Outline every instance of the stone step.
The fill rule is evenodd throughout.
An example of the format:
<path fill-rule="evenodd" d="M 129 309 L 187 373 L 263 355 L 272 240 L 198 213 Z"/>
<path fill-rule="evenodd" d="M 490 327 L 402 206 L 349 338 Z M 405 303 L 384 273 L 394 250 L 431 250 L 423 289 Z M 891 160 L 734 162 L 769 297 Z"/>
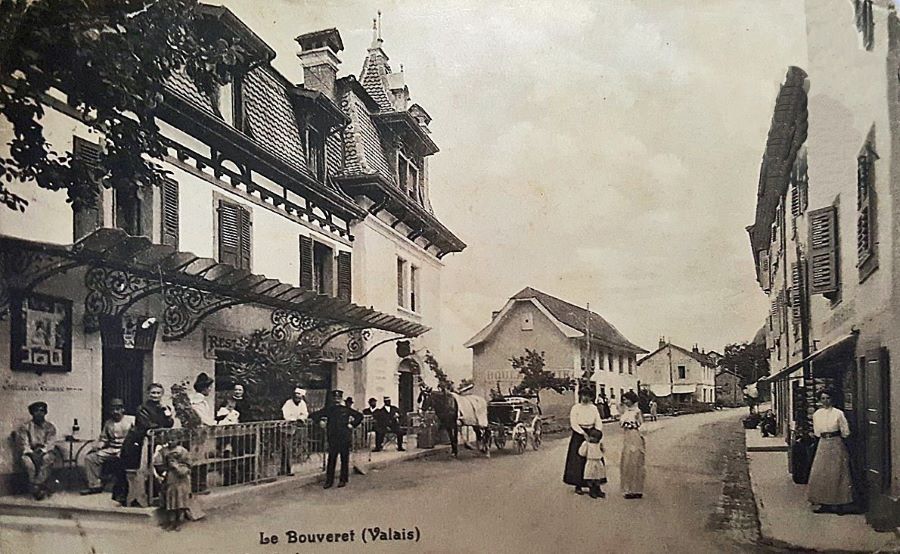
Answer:
<path fill-rule="evenodd" d="M 0 514 L 0 528 L 7 530 L 13 530 L 31 533 L 66 534 L 79 534 L 89 531 L 95 533 L 123 533 L 134 531 L 135 527 L 134 521 L 126 520 L 120 520 L 114 521 L 89 518 L 74 518 L 68 519 L 56 517 L 44 517 L 32 515 L 16 515 Z M 150 525 L 154 521 L 147 517 L 146 525 Z"/>
<path fill-rule="evenodd" d="M 0 516 L 31 517 L 62 520 L 75 518 L 84 520 L 114 522 L 146 522 L 153 523 L 155 508 L 129 508 L 97 506 L 93 507 L 73 506 L 69 504 L 58 502 L 53 502 L 53 498 L 43 501 L 35 501 L 28 498 L 0 498 Z"/>

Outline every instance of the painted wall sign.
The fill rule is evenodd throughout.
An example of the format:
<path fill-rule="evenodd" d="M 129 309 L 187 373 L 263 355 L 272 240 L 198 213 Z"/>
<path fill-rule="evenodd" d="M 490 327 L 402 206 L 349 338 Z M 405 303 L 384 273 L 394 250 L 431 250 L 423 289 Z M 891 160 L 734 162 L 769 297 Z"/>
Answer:
<path fill-rule="evenodd" d="M 71 371 L 72 325 L 72 301 L 40 294 L 31 294 L 27 296 L 16 295 L 12 300 L 11 313 L 11 364 L 13 370 L 41 372 L 48 371 Z"/>
<path fill-rule="evenodd" d="M 220 352 L 233 352 L 238 350 L 244 346 L 247 342 L 247 338 L 243 335 L 237 332 L 219 329 L 204 328 L 204 357 L 208 359 L 217 359 Z"/>

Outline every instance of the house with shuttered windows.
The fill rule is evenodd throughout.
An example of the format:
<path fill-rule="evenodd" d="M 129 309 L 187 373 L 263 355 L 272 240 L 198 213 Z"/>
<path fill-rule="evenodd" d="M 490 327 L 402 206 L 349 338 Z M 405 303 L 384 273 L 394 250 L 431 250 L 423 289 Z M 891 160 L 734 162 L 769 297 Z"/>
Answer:
<path fill-rule="evenodd" d="M 900 519 L 900 380 L 891 367 L 892 352 L 900 352 L 900 256 L 895 252 L 898 174 L 893 156 L 898 144 L 897 127 L 900 85 L 895 69 L 900 65 L 900 48 L 894 38 L 900 28 L 891 2 L 876 0 L 845 1 L 831 0 L 806 4 L 808 58 L 803 70 L 791 67 L 777 97 L 760 174 L 755 224 L 748 228 L 760 285 L 772 303 L 768 323 L 771 374 L 765 379 L 771 384 L 781 432 L 789 445 L 809 433 L 811 413 L 820 406 L 816 393 L 824 386 L 832 389 L 836 406 L 845 410 L 853 437 L 848 441 L 856 502 L 866 511 L 866 519 L 877 528 L 892 529 Z"/>
<path fill-rule="evenodd" d="M 199 33 L 240 45 L 247 58 L 211 90 L 202 90 L 184 73 L 176 71 L 166 83 L 157 117 L 169 151 L 158 162 L 169 172 L 162 187 L 103 187 L 95 205 L 74 210 L 63 195 L 22 182 L 9 187 L 30 200 L 27 214 L 7 211 L 0 220 L 0 372 L 6 417 L 0 419 L 0 434 L 7 436 L 32 401 L 44 400 L 61 435 L 77 420 L 82 436 L 97 437 L 110 399 L 123 398 L 127 413 L 135 414 L 149 383 L 191 383 L 201 371 L 215 378 L 219 395 L 233 385 L 234 354 L 256 330 L 307 348 L 302 381 L 311 410 L 324 405 L 327 389 L 340 388 L 356 398 L 397 394 L 417 378 L 416 359 L 402 359 L 389 344 L 403 338 L 420 351 L 437 346 L 437 339 L 419 338 L 440 327 L 439 278 L 444 256 L 466 246 L 437 220 L 429 203 L 426 156 L 436 153 L 423 108 L 402 104 L 382 50 L 372 49 L 363 71 L 369 78 L 336 77 L 341 38 L 334 28 L 298 36 L 304 84 L 293 84 L 271 65 L 276 52 L 226 8 L 201 5 L 197 20 Z M 64 83 L 45 99 L 47 137 L 55 151 L 71 153 L 100 184 L 110 184 L 98 165 L 107 141 L 90 119 L 67 104 Z M 0 444 L 0 476 L 12 473 L 8 443 Z M 405 262 L 401 281 L 396 274 L 399 259 Z M 289 388 L 277 400 L 278 406 L 292 394 Z"/>

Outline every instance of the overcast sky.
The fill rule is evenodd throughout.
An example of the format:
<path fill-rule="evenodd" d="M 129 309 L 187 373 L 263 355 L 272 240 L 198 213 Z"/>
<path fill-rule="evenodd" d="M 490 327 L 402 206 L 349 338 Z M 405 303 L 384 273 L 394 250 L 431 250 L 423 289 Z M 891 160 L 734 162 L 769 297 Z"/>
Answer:
<path fill-rule="evenodd" d="M 370 42 L 372 19 L 381 8 L 384 48 L 395 71 L 403 64 L 412 98 L 433 115 L 432 135 L 442 150 L 429 161 L 433 207 L 438 217 L 470 246 L 462 253 L 446 257 L 443 275 L 443 364 L 457 379 L 471 371 L 471 353 L 460 345 L 490 321 L 490 314 L 521 288 L 531 286 L 596 311 L 637 344 L 652 350 L 661 334 L 680 344 L 720 350 L 729 342 L 750 340 L 767 315 L 767 300 L 756 284 L 745 226 L 752 223 L 759 166 L 778 88 L 789 65 L 805 65 L 803 3 L 792 0 L 537 1 L 423 0 L 370 2 L 281 0 L 265 2 L 234 0 L 224 2 L 278 52 L 274 65 L 292 82 L 302 82 L 295 35 L 337 26 L 345 44 L 341 74 L 358 74 Z"/>

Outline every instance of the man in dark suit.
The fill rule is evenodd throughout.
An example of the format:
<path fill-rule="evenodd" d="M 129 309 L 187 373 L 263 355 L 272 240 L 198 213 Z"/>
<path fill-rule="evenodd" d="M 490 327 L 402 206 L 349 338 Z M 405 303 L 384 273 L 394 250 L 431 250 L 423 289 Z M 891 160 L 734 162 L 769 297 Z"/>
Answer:
<path fill-rule="evenodd" d="M 404 451 L 403 442 L 404 435 L 401 426 L 401 413 L 399 409 L 391 404 L 391 397 L 385 396 L 383 400 L 385 406 L 375 411 L 374 418 L 376 437 L 376 445 L 373 451 L 377 452 L 382 450 L 385 437 L 389 429 L 397 438 L 397 451 Z"/>
<path fill-rule="evenodd" d="M 363 415 L 342 403 L 343 391 L 334 389 L 331 393 L 331 401 L 322 409 L 309 414 L 310 419 L 325 426 L 328 448 L 325 489 L 332 488 L 334 481 L 337 458 L 339 455 L 341 459 L 340 477 L 338 487 L 345 487 L 349 478 L 349 459 L 352 435 L 352 429 L 360 425 L 363 420 Z"/>

